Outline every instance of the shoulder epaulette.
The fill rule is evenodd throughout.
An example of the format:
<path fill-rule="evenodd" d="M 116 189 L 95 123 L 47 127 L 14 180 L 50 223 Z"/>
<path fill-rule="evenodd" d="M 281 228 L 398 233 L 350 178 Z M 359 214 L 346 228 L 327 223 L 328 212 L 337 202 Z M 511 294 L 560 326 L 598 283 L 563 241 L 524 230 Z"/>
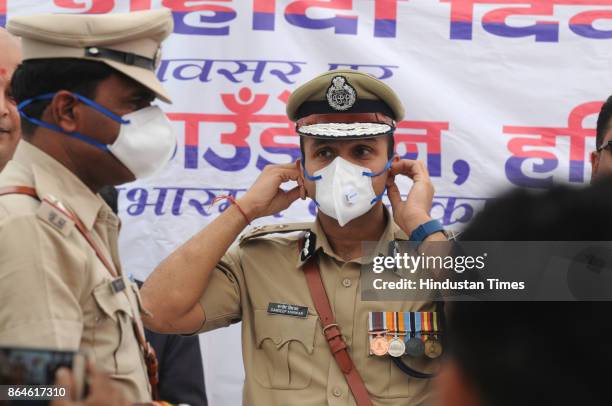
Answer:
<path fill-rule="evenodd" d="M 311 230 L 313 223 L 305 222 L 303 223 L 273 224 L 262 226 L 256 226 L 244 234 L 238 239 L 240 244 L 253 239 L 259 237 L 269 234 L 288 233 L 299 231 L 304 231 Z"/>
<path fill-rule="evenodd" d="M 74 220 L 62 203 L 57 199 L 51 195 L 47 195 L 41 200 L 41 204 L 36 213 L 37 217 L 44 222 L 48 224 L 61 233 L 65 237 L 69 235 L 75 225 Z"/>

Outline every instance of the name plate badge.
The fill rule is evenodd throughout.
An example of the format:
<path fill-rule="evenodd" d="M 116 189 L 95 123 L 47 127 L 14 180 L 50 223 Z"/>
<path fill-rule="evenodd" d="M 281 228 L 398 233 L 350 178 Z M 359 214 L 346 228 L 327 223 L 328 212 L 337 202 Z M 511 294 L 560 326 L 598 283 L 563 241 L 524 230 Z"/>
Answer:
<path fill-rule="evenodd" d="M 276 314 L 287 315 L 297 317 L 306 317 L 308 314 L 308 307 L 288 304 L 274 303 L 269 303 L 267 311 L 270 314 Z"/>

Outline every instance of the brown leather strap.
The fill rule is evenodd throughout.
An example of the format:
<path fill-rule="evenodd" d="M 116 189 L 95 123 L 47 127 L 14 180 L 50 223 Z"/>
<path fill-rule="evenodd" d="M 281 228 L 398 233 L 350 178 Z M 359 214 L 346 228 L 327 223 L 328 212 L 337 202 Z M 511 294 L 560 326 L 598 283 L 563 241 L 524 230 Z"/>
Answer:
<path fill-rule="evenodd" d="M 133 322 L 135 334 L 143 352 L 154 399 L 158 399 L 158 362 L 155 352 L 142 333 L 135 322 Z M 83 236 L 109 273 L 116 278 L 118 275 L 114 268 L 106 258 L 93 238 L 91 234 L 76 215 L 60 207 L 47 199 L 42 199 L 74 221 L 78 231 Z M 12 194 L 19 194 L 31 196 L 37 200 L 41 200 L 34 188 L 23 186 L 9 186 L 0 188 L 0 196 Z"/>
<path fill-rule="evenodd" d="M 353 362 L 348 352 L 348 348 L 343 338 L 339 327 L 335 320 L 322 280 L 318 264 L 314 254 L 307 261 L 303 268 L 314 305 L 323 328 L 323 332 L 334 358 L 344 375 L 351 391 L 356 402 L 357 406 L 371 406 L 373 405 L 364 383 Z"/>
<path fill-rule="evenodd" d="M 327 114 L 312 114 L 296 121 L 296 128 L 307 125 L 327 123 L 377 123 L 386 124 L 393 128 L 396 126 L 393 119 L 381 113 L 331 113 Z"/>
<path fill-rule="evenodd" d="M 114 277 L 118 277 L 118 275 L 114 268 L 106 258 L 98 246 L 90 232 L 86 228 L 81 221 L 76 215 L 70 215 L 70 213 L 65 213 L 73 219 L 78 230 L 88 243 L 94 251 L 109 273 Z M 57 209 L 61 210 L 60 208 Z"/>
<path fill-rule="evenodd" d="M 6 187 L 0 187 L 0 196 L 5 195 L 14 194 L 18 194 L 27 195 L 32 197 L 38 200 L 40 200 L 36 191 L 34 188 L 23 186 L 8 186 Z"/>

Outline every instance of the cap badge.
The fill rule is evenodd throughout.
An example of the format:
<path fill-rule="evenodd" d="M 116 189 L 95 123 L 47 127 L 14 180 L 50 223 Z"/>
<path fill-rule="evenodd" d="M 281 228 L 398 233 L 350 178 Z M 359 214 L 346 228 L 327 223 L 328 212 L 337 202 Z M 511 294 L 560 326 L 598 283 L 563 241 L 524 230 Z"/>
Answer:
<path fill-rule="evenodd" d="M 344 111 L 349 109 L 356 103 L 356 91 L 347 81 L 345 77 L 341 76 L 335 76 L 332 80 L 332 84 L 328 89 L 326 95 L 329 106 L 338 111 Z"/>

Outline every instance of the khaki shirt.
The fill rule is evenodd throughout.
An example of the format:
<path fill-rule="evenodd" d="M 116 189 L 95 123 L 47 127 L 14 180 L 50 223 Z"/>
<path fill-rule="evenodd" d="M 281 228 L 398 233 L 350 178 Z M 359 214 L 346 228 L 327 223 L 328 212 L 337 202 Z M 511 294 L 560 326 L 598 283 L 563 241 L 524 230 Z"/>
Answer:
<path fill-rule="evenodd" d="M 375 405 L 423 405 L 431 400 L 431 380 L 411 378 L 395 366 L 389 356 L 380 357 L 369 354 L 368 313 L 374 311 L 434 311 L 434 303 L 428 302 L 360 301 L 360 272 L 362 259 L 346 262 L 333 252 L 319 224 L 315 224 L 279 225 L 259 227 L 242 237 L 239 244 L 232 247 L 217 266 L 200 301 L 207 317 L 200 332 L 212 330 L 242 320 L 242 351 L 245 368 L 245 383 L 243 397 L 244 405 L 345 405 L 356 405 L 344 377 L 332 356 L 321 327 L 301 266 L 299 240 L 304 233 L 296 230 L 309 230 L 316 235 L 316 250 L 323 280 L 335 318 L 349 347 L 351 356 L 362 377 Z M 267 313 L 269 303 L 287 304 L 308 307 L 308 316 L 302 317 Z M 388 221 L 387 227 L 377 247 L 387 254 L 388 244 L 393 239 L 407 239 L 405 234 L 392 221 Z M 431 372 L 437 368 L 431 361 L 410 359 L 406 364 L 423 372 Z M 235 348 L 220 348 L 219 351 L 239 351 Z"/>
<path fill-rule="evenodd" d="M 83 350 L 89 353 L 98 369 L 108 373 L 122 386 L 130 401 L 149 402 L 151 397 L 145 364 L 135 334 L 132 321 L 140 317 L 138 288 L 123 276 L 126 289 L 114 294 L 109 285 L 113 278 L 71 220 L 48 204 L 24 195 L 0 195 L 0 345 L 65 350 Z M 117 246 L 119 219 L 99 196 L 92 193 L 76 176 L 47 154 L 25 141 L 21 141 L 12 160 L 0 174 L 0 186 L 29 186 L 35 188 L 40 198 L 58 199 L 60 205 L 77 215 L 91 233 L 106 258 L 121 275 Z"/>

